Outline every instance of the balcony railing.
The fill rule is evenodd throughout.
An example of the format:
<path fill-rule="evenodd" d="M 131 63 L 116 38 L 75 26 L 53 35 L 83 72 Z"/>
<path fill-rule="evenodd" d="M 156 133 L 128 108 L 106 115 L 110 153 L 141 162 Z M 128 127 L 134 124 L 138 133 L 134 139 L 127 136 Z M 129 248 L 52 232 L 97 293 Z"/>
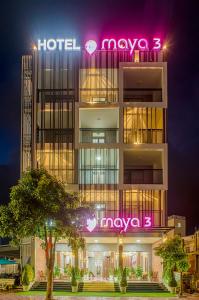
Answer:
<path fill-rule="evenodd" d="M 82 184 L 117 184 L 118 182 L 118 170 L 116 169 L 94 168 L 88 169 L 84 168 L 86 169 L 80 169 L 79 172 L 79 183 Z"/>
<path fill-rule="evenodd" d="M 163 184 L 163 170 L 161 169 L 125 169 L 124 172 L 124 184 Z"/>
<path fill-rule="evenodd" d="M 37 132 L 37 143 L 72 143 L 73 141 L 73 129 L 38 129 Z"/>
<path fill-rule="evenodd" d="M 164 143 L 165 141 L 164 134 L 164 130 L 162 129 L 124 129 L 124 143 L 130 144 L 153 143 Z"/>
<path fill-rule="evenodd" d="M 161 102 L 162 100 L 162 89 L 140 89 L 128 88 L 124 88 L 123 92 L 123 96 L 124 102 Z"/>
<path fill-rule="evenodd" d="M 104 128 L 100 129 L 81 128 L 80 131 L 80 143 L 86 143 L 101 144 L 105 144 L 118 143 L 118 129 L 112 128 L 107 128 L 109 129 Z"/>

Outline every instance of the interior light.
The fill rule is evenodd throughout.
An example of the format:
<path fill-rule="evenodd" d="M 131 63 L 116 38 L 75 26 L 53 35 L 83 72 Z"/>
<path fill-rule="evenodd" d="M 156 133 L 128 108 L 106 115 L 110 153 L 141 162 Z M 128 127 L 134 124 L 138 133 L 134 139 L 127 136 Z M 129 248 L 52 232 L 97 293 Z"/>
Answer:
<path fill-rule="evenodd" d="M 37 49 L 36 45 L 32 45 L 34 46 L 32 47 L 35 52 Z"/>
<path fill-rule="evenodd" d="M 121 238 L 119 240 L 119 244 L 123 244 L 121 243 L 123 242 Z"/>
<path fill-rule="evenodd" d="M 95 243 L 98 243 L 98 240 L 96 238 Z"/>
<path fill-rule="evenodd" d="M 96 160 L 100 161 L 102 159 L 100 158 L 102 157 L 98 156 L 97 155 Z"/>
<path fill-rule="evenodd" d="M 135 241 L 138 243 L 140 243 L 142 241 L 138 239 L 138 240 Z"/>
<path fill-rule="evenodd" d="M 163 46 L 163 50 L 167 50 L 167 45 L 165 43 Z"/>

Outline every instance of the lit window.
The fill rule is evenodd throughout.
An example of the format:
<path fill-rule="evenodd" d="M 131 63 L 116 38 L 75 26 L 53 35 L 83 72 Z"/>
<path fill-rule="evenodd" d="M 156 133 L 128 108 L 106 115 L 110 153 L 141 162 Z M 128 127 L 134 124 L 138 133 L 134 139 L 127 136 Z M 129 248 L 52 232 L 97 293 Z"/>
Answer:
<path fill-rule="evenodd" d="M 181 223 L 179 221 L 177 224 L 178 229 L 179 228 L 181 228 Z"/>

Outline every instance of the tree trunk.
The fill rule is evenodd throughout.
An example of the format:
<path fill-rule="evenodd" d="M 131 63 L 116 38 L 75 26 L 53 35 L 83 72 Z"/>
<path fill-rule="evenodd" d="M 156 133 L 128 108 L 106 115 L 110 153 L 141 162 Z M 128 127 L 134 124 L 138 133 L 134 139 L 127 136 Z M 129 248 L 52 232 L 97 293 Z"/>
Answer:
<path fill-rule="evenodd" d="M 47 277 L 47 283 L 46 298 L 44 299 L 48 300 L 52 300 L 53 298 L 53 276 L 55 256 L 55 253 L 56 237 L 53 242 L 52 232 L 50 230 L 49 237 L 48 239 L 47 235 L 47 231 L 45 231 L 45 235 L 46 249 L 45 253 L 46 255 L 46 259 Z"/>
<path fill-rule="evenodd" d="M 180 272 L 180 287 L 179 296 L 182 296 L 183 292 L 183 285 L 182 272 Z"/>
<path fill-rule="evenodd" d="M 51 267 L 47 269 L 47 285 L 46 296 L 46 300 L 52 300 L 53 298 L 52 291 L 53 293 L 53 268 Z"/>
<path fill-rule="evenodd" d="M 123 269 L 123 245 L 119 245 L 119 268 Z"/>
<path fill-rule="evenodd" d="M 79 267 L 79 262 L 78 249 L 75 249 L 74 252 L 74 265 L 77 270 Z"/>

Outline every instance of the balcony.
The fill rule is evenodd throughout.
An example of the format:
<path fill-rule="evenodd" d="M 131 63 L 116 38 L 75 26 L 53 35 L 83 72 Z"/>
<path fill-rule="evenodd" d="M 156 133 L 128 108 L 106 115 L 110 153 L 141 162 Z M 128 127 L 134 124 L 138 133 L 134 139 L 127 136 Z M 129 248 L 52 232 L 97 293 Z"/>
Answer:
<path fill-rule="evenodd" d="M 79 183 L 82 184 L 117 184 L 118 182 L 118 171 L 117 169 L 97 168 L 93 168 L 89 169 L 80 169 L 79 172 Z"/>
<path fill-rule="evenodd" d="M 124 184 L 163 184 L 163 170 L 161 169 L 125 169 L 124 172 Z"/>
<path fill-rule="evenodd" d="M 162 89 L 148 89 L 130 88 L 125 88 L 123 92 L 123 101 L 126 102 L 161 102 L 162 100 Z"/>
<path fill-rule="evenodd" d="M 157 144 L 160 143 L 164 143 L 164 130 L 162 129 L 124 129 L 124 143 L 131 144 L 136 144 L 153 143 Z"/>
<path fill-rule="evenodd" d="M 73 141 L 73 129 L 37 129 L 37 143 L 72 143 Z"/>
<path fill-rule="evenodd" d="M 80 143 L 84 143 L 101 144 L 105 144 L 118 143 L 118 129 L 112 128 L 101 128 L 103 129 L 97 128 L 94 129 L 90 128 L 80 128 Z"/>

